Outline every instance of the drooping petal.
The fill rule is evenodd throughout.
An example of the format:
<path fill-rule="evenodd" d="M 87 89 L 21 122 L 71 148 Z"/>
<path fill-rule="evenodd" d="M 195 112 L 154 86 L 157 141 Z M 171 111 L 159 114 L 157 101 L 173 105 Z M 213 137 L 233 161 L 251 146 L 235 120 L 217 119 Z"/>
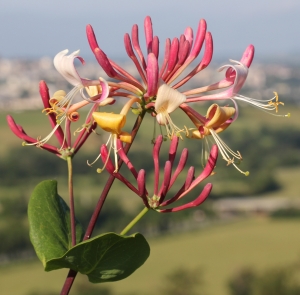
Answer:
<path fill-rule="evenodd" d="M 186 96 L 166 84 L 161 84 L 163 85 L 159 86 L 155 103 L 155 108 L 157 115 L 157 121 L 161 123 L 161 124 L 165 124 L 166 122 L 165 123 L 164 113 L 168 113 L 168 114 L 172 112 L 176 109 L 183 103 L 186 101 Z"/>

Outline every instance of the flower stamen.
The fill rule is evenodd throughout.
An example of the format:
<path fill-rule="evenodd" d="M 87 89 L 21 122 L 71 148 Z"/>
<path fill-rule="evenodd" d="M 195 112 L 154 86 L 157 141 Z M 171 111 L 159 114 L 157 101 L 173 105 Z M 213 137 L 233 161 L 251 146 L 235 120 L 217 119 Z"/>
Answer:
<path fill-rule="evenodd" d="M 213 129 L 210 129 L 210 133 L 214 139 L 217 145 L 222 156 L 223 160 L 227 161 L 227 166 L 231 164 L 241 173 L 247 176 L 251 173 L 248 171 L 245 172 L 238 168 L 234 161 L 235 161 L 236 158 L 240 163 L 242 161 L 242 157 L 240 152 L 239 151 L 235 152 L 223 141 Z M 232 157 L 232 158 L 228 155 L 230 154 Z"/>
<path fill-rule="evenodd" d="M 277 114 L 278 111 L 278 107 L 280 104 L 283 105 L 285 104 L 283 102 L 279 102 L 278 99 L 278 93 L 276 92 L 274 92 L 275 96 L 275 102 L 273 101 L 269 101 L 268 103 L 269 105 L 273 105 L 276 111 Z"/>
<path fill-rule="evenodd" d="M 182 132 L 184 132 L 184 129 L 180 129 L 179 127 L 175 125 L 166 109 L 162 107 L 158 111 L 161 116 L 162 119 L 163 117 L 164 122 L 160 121 L 160 125 L 164 125 L 166 128 L 167 136 L 170 140 L 175 136 L 180 137 L 178 138 L 183 139 L 181 135 Z"/>

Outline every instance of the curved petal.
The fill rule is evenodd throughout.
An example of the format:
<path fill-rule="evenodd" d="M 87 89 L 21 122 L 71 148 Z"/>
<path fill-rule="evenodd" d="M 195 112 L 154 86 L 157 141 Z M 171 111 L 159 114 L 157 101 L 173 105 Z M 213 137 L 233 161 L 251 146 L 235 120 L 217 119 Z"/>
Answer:
<path fill-rule="evenodd" d="M 199 196 L 193 201 L 190 202 L 174 208 L 164 209 L 162 209 L 156 210 L 161 213 L 165 213 L 176 212 L 191 208 L 196 207 L 200 205 L 206 200 L 210 193 L 212 189 L 212 185 L 213 184 L 210 183 L 206 184 Z"/>
<path fill-rule="evenodd" d="M 235 73 L 235 79 L 233 84 L 230 88 L 225 91 L 222 92 L 220 92 L 225 94 L 226 93 L 229 98 L 233 97 L 236 93 L 237 94 L 244 84 L 246 80 L 248 73 L 248 67 L 242 63 L 238 61 L 232 60 L 230 60 L 231 62 L 235 64 L 236 65 L 225 65 L 219 68 L 219 72 L 223 71 L 225 69 L 232 69 Z"/>
<path fill-rule="evenodd" d="M 99 80 L 100 80 L 101 92 L 99 90 L 98 86 L 92 85 L 94 86 L 88 86 L 86 89 L 86 90 L 90 96 L 91 97 L 95 97 L 99 95 L 99 91 L 100 93 L 100 97 L 97 99 L 93 100 L 87 97 L 86 98 L 82 92 L 82 97 L 87 101 L 93 103 L 99 103 L 99 104 L 108 98 L 109 92 L 109 87 L 107 81 L 100 77 Z M 109 104 L 112 101 L 108 101 L 103 105 Z"/>
<path fill-rule="evenodd" d="M 206 118 L 210 120 L 205 124 L 205 127 L 210 128 L 217 128 L 223 124 L 235 114 L 235 108 L 231 107 L 221 107 L 217 104 L 214 104 L 210 106 L 207 112 Z"/>
<path fill-rule="evenodd" d="M 125 125 L 126 121 L 126 116 L 121 114 L 108 113 L 102 112 L 95 112 L 91 114 L 98 125 L 100 127 L 104 130 L 111 133 L 116 134 L 120 134 L 121 132 L 122 127 Z"/>
<path fill-rule="evenodd" d="M 178 91 L 172 88 L 166 84 L 162 84 L 158 89 L 157 96 L 155 103 L 155 108 L 156 112 L 160 113 L 160 110 L 165 111 L 169 113 L 173 112 L 176 109 L 183 103 L 186 101 L 186 96 L 181 93 Z"/>
<path fill-rule="evenodd" d="M 234 82 L 229 88 L 225 90 L 215 94 L 201 96 L 190 98 L 187 99 L 187 102 L 192 102 L 208 100 L 220 100 L 233 98 L 240 90 L 244 84 L 246 80 L 248 73 L 249 68 L 240 62 L 232 60 L 229 60 L 235 64 L 233 65 L 231 64 L 222 66 L 219 70 L 220 71 L 227 69 L 227 73 L 229 68 L 231 70 L 235 73 Z M 215 89 L 211 89 L 209 90 L 213 90 Z"/>
<path fill-rule="evenodd" d="M 84 63 L 84 59 L 78 56 L 79 52 L 79 50 L 75 51 L 69 55 L 67 55 L 68 51 L 68 49 L 67 49 L 58 53 L 54 58 L 54 65 L 56 69 L 68 82 L 74 86 L 79 86 L 83 84 L 81 79 L 78 73 L 75 68 L 74 63 L 74 58 L 78 58 L 83 65 Z"/>

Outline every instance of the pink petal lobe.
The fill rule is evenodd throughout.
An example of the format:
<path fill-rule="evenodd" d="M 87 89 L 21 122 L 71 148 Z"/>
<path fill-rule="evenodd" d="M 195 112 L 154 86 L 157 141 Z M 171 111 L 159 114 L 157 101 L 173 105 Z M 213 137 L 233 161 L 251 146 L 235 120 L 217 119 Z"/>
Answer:
<path fill-rule="evenodd" d="M 167 38 L 165 43 L 165 47 L 163 63 L 160 70 L 159 75 L 160 79 L 162 77 L 165 71 L 166 67 L 168 63 L 170 53 L 171 43 L 170 39 L 168 38 Z"/>
<path fill-rule="evenodd" d="M 152 22 L 150 16 L 147 16 L 144 21 L 144 29 L 146 41 L 146 44 L 147 52 L 150 53 L 152 49 L 153 33 Z"/>
<path fill-rule="evenodd" d="M 94 32 L 94 31 L 91 25 L 87 25 L 86 28 L 86 32 L 88 41 L 92 51 L 93 51 L 97 48 L 99 48 Z"/>
<path fill-rule="evenodd" d="M 139 57 L 142 64 L 143 69 L 146 70 L 146 64 L 144 56 L 140 47 L 139 41 L 138 30 L 138 26 L 135 24 L 132 28 L 131 37 L 132 35 L 132 42 L 133 46 Z"/>
<path fill-rule="evenodd" d="M 120 139 L 117 139 L 117 144 L 118 154 L 124 163 L 128 168 L 137 180 L 138 174 L 135 168 L 130 161 L 125 152 L 123 148 L 123 145 Z"/>
<path fill-rule="evenodd" d="M 149 207 L 149 206 L 147 198 L 147 194 L 145 182 L 146 173 L 144 169 L 140 170 L 137 177 L 137 181 L 138 187 L 139 195 L 142 199 L 144 203 L 144 204 L 148 209 Z"/>
<path fill-rule="evenodd" d="M 115 70 L 113 68 L 108 58 L 104 52 L 99 48 L 98 47 L 94 49 L 94 53 L 97 60 L 100 65 L 109 77 L 113 78 L 117 76 L 117 74 Z"/>
<path fill-rule="evenodd" d="M 156 57 L 153 53 L 149 53 L 151 54 L 148 54 L 147 67 L 147 76 L 148 86 L 146 96 L 150 97 L 154 96 L 157 92 L 158 84 L 158 70 L 159 72 L 158 66 L 158 62 Z"/>
<path fill-rule="evenodd" d="M 249 45 L 246 49 L 240 61 L 249 68 L 253 60 L 254 56 L 254 54 L 255 50 L 253 45 Z"/>
<path fill-rule="evenodd" d="M 159 154 L 163 139 L 162 135 L 160 135 L 156 138 L 153 150 L 154 171 L 154 194 L 157 195 L 158 195 L 159 176 L 160 173 L 159 168 Z"/>
<path fill-rule="evenodd" d="M 178 60 L 179 41 L 177 38 L 176 39 L 175 37 L 172 41 L 171 45 L 169 58 L 168 62 L 167 71 L 165 75 L 163 76 L 163 80 L 164 80 L 168 77 L 169 73 L 173 70 Z"/>
<path fill-rule="evenodd" d="M 156 36 L 154 36 L 152 43 L 152 52 L 156 57 L 157 59 L 159 55 L 159 38 Z"/>
<path fill-rule="evenodd" d="M 49 90 L 45 81 L 40 81 L 39 86 L 39 90 L 45 109 L 51 108 L 51 106 L 49 102 L 50 98 L 49 94 Z M 55 135 L 60 145 L 62 145 L 65 149 L 67 146 L 67 144 L 64 139 L 64 133 L 61 127 L 62 126 L 58 126 L 55 132 Z M 52 128 L 55 128 L 57 124 L 56 121 L 56 114 L 52 112 L 48 114 L 48 118 Z"/>
<path fill-rule="evenodd" d="M 212 185 L 213 184 L 209 183 L 207 184 L 206 184 L 200 195 L 193 201 L 188 203 L 174 208 L 166 209 L 160 209 L 159 212 L 164 213 L 176 212 L 191 208 L 196 207 L 200 205 L 206 200 L 210 193 L 212 189 Z"/>
<path fill-rule="evenodd" d="M 173 166 L 173 163 L 175 159 L 178 146 L 179 141 L 179 137 L 175 136 L 172 137 L 174 138 L 172 138 L 169 150 L 169 160 Z"/>
<path fill-rule="evenodd" d="M 206 21 L 203 19 L 202 18 L 199 22 L 194 45 L 190 53 L 190 57 L 193 59 L 195 59 L 199 54 L 201 50 L 205 37 L 206 30 L 207 28 Z"/>
<path fill-rule="evenodd" d="M 193 31 L 191 27 L 187 27 L 184 32 L 184 35 L 186 39 L 189 43 L 190 45 L 190 49 L 192 48 L 193 42 Z"/>
<path fill-rule="evenodd" d="M 171 177 L 172 167 L 170 161 L 166 161 L 164 169 L 164 178 L 159 192 L 158 194 L 159 198 L 160 196 L 159 203 L 163 202 L 164 199 L 167 193 L 169 186 Z"/>

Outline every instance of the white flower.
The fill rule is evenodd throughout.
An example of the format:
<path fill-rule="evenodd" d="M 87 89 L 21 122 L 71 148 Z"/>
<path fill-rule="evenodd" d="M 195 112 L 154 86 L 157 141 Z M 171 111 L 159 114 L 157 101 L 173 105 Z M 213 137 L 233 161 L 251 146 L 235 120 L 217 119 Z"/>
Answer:
<path fill-rule="evenodd" d="M 68 49 L 67 49 L 60 52 L 55 56 L 54 61 L 54 65 L 57 71 L 71 84 L 76 87 L 83 87 L 84 81 L 79 75 L 76 69 L 75 70 L 74 62 L 75 58 L 79 59 L 83 65 L 85 63 L 84 59 L 79 56 L 78 55 L 80 51 L 79 50 L 75 51 L 69 55 L 67 55 L 68 51 Z"/>
<path fill-rule="evenodd" d="M 160 125 L 165 125 L 167 130 L 168 137 L 170 138 L 174 135 L 178 135 L 181 131 L 172 121 L 169 114 L 175 110 L 183 103 L 186 101 L 186 96 L 178 91 L 172 88 L 168 85 L 164 83 L 158 89 L 157 95 L 154 107 L 155 107 L 155 111 L 157 115 L 156 117 L 157 121 Z"/>

